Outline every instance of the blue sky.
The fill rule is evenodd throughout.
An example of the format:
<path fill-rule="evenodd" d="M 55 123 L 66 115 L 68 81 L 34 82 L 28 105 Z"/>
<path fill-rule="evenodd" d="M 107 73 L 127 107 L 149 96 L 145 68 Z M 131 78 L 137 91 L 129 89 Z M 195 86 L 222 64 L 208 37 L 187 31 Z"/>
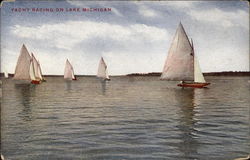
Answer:
<path fill-rule="evenodd" d="M 29 52 L 33 52 L 41 64 L 42 68 L 44 74 L 63 74 L 65 62 L 67 57 L 72 64 L 76 74 L 96 74 L 100 57 L 103 56 L 108 66 L 109 73 L 112 75 L 118 75 L 139 72 L 161 72 L 172 40 L 179 22 L 181 21 L 189 37 L 193 39 L 196 54 L 199 60 L 201 68 L 203 72 L 235 71 L 249 71 L 249 6 L 247 2 L 237 1 L 163 1 L 159 2 L 147 1 L 112 1 L 108 2 L 102 1 L 21 1 L 4 3 L 1 9 L 1 71 L 4 72 L 14 73 L 15 67 L 20 49 L 23 43 L 27 46 Z M 111 12 L 13 12 L 11 8 L 51 8 L 55 10 L 57 8 L 111 8 Z"/>

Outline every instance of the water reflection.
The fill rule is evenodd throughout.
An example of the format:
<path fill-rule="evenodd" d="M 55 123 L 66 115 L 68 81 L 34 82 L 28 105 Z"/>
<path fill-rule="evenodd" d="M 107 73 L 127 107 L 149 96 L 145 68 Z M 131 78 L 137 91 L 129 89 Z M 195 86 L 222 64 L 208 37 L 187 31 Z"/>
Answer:
<path fill-rule="evenodd" d="M 190 89 L 175 90 L 175 95 L 178 100 L 177 103 L 178 107 L 180 107 L 180 113 L 177 115 L 180 115 L 180 120 L 178 128 L 181 133 L 180 134 L 180 138 L 181 142 L 178 146 L 179 151 L 181 152 L 184 159 L 192 159 L 197 158 L 198 141 L 197 140 L 195 136 L 195 131 L 196 133 L 195 127 L 195 123 L 197 122 L 194 118 L 196 112 L 194 110 L 196 106 L 195 101 L 195 89 L 190 88 Z"/>
<path fill-rule="evenodd" d="M 34 93 L 35 89 L 36 86 L 31 84 L 15 84 L 15 89 L 17 96 L 19 99 L 23 107 L 19 114 L 20 114 L 21 118 L 25 121 L 31 121 L 32 119 L 32 110 L 31 101 L 31 97 L 34 96 L 35 92 Z"/>
<path fill-rule="evenodd" d="M 33 87 L 29 85 L 14 87 L 12 80 L 5 80 L 4 88 L 3 117 L 2 126 L 3 152 L 7 159 L 26 159 L 30 157 L 34 159 L 59 159 L 62 155 L 68 159 L 81 159 L 83 155 L 90 159 L 210 159 L 231 159 L 227 157 L 239 157 L 248 152 L 247 140 L 248 114 L 249 90 L 245 83 L 245 78 L 241 82 L 237 79 L 226 82 L 213 82 L 215 87 L 208 89 L 186 89 L 176 88 L 174 82 L 159 81 L 156 79 L 136 80 L 132 83 L 126 78 L 116 78 L 107 84 L 97 81 L 95 77 L 80 79 L 76 83 L 72 81 L 72 89 L 69 82 L 68 87 L 72 91 L 66 91 L 67 85 L 62 79 L 52 77 L 49 82 Z M 231 89 L 239 89 L 232 93 Z"/>
<path fill-rule="evenodd" d="M 106 93 L 106 84 L 107 82 L 103 80 L 100 80 L 101 86 L 101 91 L 102 95 L 105 95 Z"/>
<path fill-rule="evenodd" d="M 72 87 L 71 82 L 73 81 L 65 81 L 66 89 L 67 91 L 71 91 L 72 89 Z"/>

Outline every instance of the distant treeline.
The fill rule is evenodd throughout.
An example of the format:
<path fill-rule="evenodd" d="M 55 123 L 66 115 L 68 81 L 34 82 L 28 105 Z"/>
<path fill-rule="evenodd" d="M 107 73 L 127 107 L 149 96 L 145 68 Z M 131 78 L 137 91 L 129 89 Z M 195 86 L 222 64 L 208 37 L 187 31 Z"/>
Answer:
<path fill-rule="evenodd" d="M 204 76 L 250 76 L 250 72 L 246 71 L 232 72 L 234 71 L 226 71 L 224 72 L 213 72 L 203 73 Z M 149 73 L 133 73 L 125 75 L 126 76 L 161 76 L 161 72 L 153 72 Z M 95 77 L 95 75 L 76 75 L 76 77 Z M 61 77 L 64 75 L 44 75 L 44 77 Z M 9 72 L 8 77 L 12 77 L 15 75 L 10 73 Z M 0 73 L 0 77 L 4 77 L 4 73 Z"/>
<path fill-rule="evenodd" d="M 128 74 L 125 76 L 161 76 L 161 72 L 153 72 L 149 73 L 134 73 Z"/>
<path fill-rule="evenodd" d="M 250 72 L 246 71 L 238 71 L 240 72 L 236 71 L 234 72 L 232 71 L 227 71 L 223 72 L 215 72 L 203 73 L 204 76 L 250 76 Z"/>
<path fill-rule="evenodd" d="M 213 72 L 203 73 L 204 76 L 250 76 L 250 72 L 244 71 L 235 72 L 231 71 L 226 71 L 224 72 Z M 125 76 L 161 76 L 161 72 L 153 72 L 149 73 L 136 73 L 128 74 Z"/>

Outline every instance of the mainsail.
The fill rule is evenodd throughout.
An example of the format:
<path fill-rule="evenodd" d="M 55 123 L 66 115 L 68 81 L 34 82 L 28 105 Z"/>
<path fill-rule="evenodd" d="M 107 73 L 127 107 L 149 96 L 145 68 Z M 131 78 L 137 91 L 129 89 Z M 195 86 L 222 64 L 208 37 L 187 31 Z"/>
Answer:
<path fill-rule="evenodd" d="M 67 58 L 66 62 L 64 74 L 64 79 L 68 79 L 71 80 L 75 79 L 73 68 L 69 61 L 68 60 Z"/>
<path fill-rule="evenodd" d="M 186 33 L 181 23 L 180 23 L 175 34 L 174 38 L 169 50 L 167 58 L 165 62 L 165 63 L 161 77 L 161 79 L 171 80 L 192 81 L 194 80 L 194 60 L 193 49 L 188 38 Z"/>
<path fill-rule="evenodd" d="M 105 79 L 109 79 L 108 71 L 107 70 L 107 66 L 102 56 L 99 63 L 99 65 L 97 75 L 97 77 Z"/>
<path fill-rule="evenodd" d="M 18 58 L 17 64 L 15 70 L 14 79 L 19 80 L 31 80 L 30 71 L 31 69 L 32 71 L 31 62 L 32 60 L 30 55 L 25 45 L 23 44 L 22 48 L 21 49 L 20 54 Z"/>

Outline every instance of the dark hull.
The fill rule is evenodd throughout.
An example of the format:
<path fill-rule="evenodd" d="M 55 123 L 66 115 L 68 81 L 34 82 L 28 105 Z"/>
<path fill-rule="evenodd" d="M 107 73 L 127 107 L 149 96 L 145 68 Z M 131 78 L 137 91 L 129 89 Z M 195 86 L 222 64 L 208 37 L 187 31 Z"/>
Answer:
<path fill-rule="evenodd" d="M 211 83 L 181 83 L 176 86 L 183 87 L 187 87 L 198 88 L 202 88 L 210 84 Z"/>

